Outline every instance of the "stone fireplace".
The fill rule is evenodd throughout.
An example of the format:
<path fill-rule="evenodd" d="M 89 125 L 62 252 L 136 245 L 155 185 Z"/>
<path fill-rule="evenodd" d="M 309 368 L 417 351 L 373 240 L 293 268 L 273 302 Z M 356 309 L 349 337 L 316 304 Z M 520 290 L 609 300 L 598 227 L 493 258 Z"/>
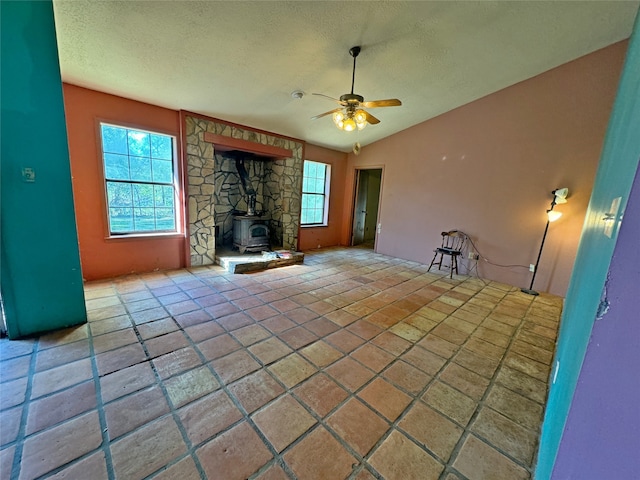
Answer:
<path fill-rule="evenodd" d="M 251 208 L 267 228 L 271 248 L 296 249 L 300 215 L 303 154 L 303 143 L 269 134 L 191 114 L 183 114 L 186 137 L 188 204 L 188 224 L 190 239 L 190 265 L 208 265 L 214 263 L 216 247 L 234 245 L 234 219 L 248 214 Z M 249 199 L 236 165 L 236 158 L 241 158 L 249 180 L 255 193 L 253 198 Z"/>

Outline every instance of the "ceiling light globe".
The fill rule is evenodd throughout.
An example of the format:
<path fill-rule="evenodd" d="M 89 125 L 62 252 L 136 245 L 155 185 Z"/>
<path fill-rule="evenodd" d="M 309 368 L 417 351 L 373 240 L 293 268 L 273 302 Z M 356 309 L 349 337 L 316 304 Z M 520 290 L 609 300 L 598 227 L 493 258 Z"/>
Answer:
<path fill-rule="evenodd" d="M 549 222 L 553 222 L 559 219 L 562 215 L 562 213 L 557 211 L 553 211 L 553 210 L 547 212 Z"/>
<path fill-rule="evenodd" d="M 354 119 L 352 118 L 348 118 L 344 120 L 343 125 L 343 129 L 348 132 L 354 131 L 356 129 L 357 125 Z"/>
<path fill-rule="evenodd" d="M 366 123 L 367 119 L 366 112 L 360 109 L 355 112 L 354 118 L 356 122 L 356 123 L 360 124 L 361 123 Z"/>
<path fill-rule="evenodd" d="M 343 112 L 339 111 L 333 114 L 333 120 L 336 125 L 340 128 L 342 128 L 342 125 L 341 125 L 344 119 L 344 115 Z"/>

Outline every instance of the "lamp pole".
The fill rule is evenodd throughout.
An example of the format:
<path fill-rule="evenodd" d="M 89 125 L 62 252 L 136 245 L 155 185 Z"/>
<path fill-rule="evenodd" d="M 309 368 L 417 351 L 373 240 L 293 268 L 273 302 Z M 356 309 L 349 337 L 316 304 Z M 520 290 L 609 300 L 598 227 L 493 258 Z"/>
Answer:
<path fill-rule="evenodd" d="M 549 210 L 547 210 L 547 220 L 539 251 L 536 262 L 534 268 L 530 286 L 529 289 L 522 288 L 521 291 L 527 294 L 536 296 L 540 294 L 537 291 L 533 290 L 533 287 L 538 268 L 539 263 L 548 231 L 549 225 L 551 221 L 550 212 L 552 212 L 555 206 L 558 202 L 563 203 L 567 203 L 564 199 L 567 194 L 567 189 L 557 189 L 551 192 L 554 196 Z M 557 195 L 562 195 L 559 200 Z M 564 192 L 560 193 L 561 190 L 564 190 Z"/>

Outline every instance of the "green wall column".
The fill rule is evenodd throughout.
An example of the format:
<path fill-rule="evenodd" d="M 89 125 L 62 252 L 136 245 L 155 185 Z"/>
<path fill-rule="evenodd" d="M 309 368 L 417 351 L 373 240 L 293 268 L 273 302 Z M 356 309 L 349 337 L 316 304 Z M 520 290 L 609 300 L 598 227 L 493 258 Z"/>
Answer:
<path fill-rule="evenodd" d="M 9 337 L 13 338 L 53 330 L 86 322 L 86 312 L 74 210 L 62 88 L 57 48 L 52 1 L 24 2 L 1 1 L 0 5 L 1 31 L 1 178 L 0 233 L 1 249 L 0 284 Z"/>

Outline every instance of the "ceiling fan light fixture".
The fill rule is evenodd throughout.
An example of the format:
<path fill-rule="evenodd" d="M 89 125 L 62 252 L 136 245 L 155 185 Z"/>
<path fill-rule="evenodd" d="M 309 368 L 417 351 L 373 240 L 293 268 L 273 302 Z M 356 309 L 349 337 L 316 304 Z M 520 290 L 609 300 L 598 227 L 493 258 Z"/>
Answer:
<path fill-rule="evenodd" d="M 349 117 L 349 118 L 344 119 L 342 129 L 348 132 L 354 131 L 357 127 L 357 123 L 354 119 Z"/>
<path fill-rule="evenodd" d="M 356 123 L 359 130 L 361 130 L 365 128 L 367 123 L 367 117 L 365 111 L 361 109 L 360 109 L 355 112 L 354 119 Z"/>
<path fill-rule="evenodd" d="M 339 129 L 343 129 L 344 121 L 345 116 L 342 111 L 338 111 L 334 113 L 332 117 L 335 124 Z"/>

